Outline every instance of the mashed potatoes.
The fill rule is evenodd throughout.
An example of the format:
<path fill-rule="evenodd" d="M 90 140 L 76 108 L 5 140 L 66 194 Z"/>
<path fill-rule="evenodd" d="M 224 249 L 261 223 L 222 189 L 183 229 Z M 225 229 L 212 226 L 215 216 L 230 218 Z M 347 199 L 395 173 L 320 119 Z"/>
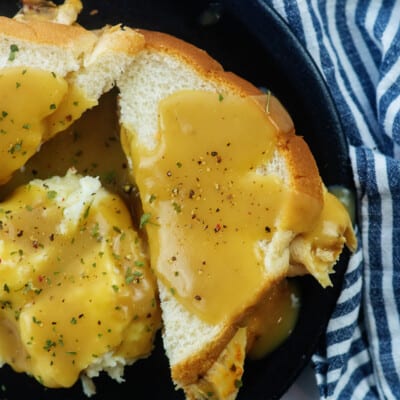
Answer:
<path fill-rule="evenodd" d="M 106 370 L 114 379 L 121 379 L 123 366 L 149 354 L 152 348 L 154 335 L 160 324 L 160 317 L 155 297 L 156 289 L 140 239 L 132 227 L 130 214 L 122 201 L 102 188 L 98 178 L 82 177 L 70 171 L 65 177 L 55 177 L 45 180 L 35 180 L 19 188 L 6 200 L 0 204 L 0 363 L 7 363 L 17 371 L 26 372 L 48 387 L 70 387 L 81 375 L 88 393 L 93 389 L 88 378 L 97 375 L 100 370 Z"/>

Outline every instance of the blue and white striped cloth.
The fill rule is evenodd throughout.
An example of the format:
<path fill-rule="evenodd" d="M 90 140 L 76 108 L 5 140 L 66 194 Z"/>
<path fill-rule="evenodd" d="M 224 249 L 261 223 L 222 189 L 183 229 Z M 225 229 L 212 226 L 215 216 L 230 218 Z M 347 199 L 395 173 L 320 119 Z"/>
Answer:
<path fill-rule="evenodd" d="M 350 155 L 358 197 L 359 209 L 360 248 L 352 258 L 345 279 L 344 288 L 320 346 L 313 358 L 321 399 L 400 399 L 400 0 L 263 0 L 277 11 L 284 18 L 311 55 L 327 80 L 341 117 L 350 146 Z"/>

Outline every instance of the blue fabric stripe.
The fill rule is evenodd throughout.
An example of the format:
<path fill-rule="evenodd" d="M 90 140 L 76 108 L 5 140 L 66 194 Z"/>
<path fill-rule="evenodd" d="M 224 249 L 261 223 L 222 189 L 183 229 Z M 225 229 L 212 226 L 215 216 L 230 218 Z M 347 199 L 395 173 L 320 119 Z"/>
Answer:
<path fill-rule="evenodd" d="M 376 19 L 376 21 L 373 29 L 374 35 L 381 42 L 383 32 L 387 26 L 392 11 L 398 9 L 398 4 L 397 0 L 384 0 L 380 2 L 375 2 L 381 5 L 380 10 Z"/>
<path fill-rule="evenodd" d="M 336 82 L 335 70 L 332 61 L 326 48 L 323 43 L 323 31 L 319 20 L 315 12 L 314 8 L 309 5 L 310 15 L 311 15 L 314 27 L 318 40 L 321 59 L 321 67 L 324 72 L 325 78 L 329 85 L 334 98 L 335 98 L 338 111 L 340 116 L 346 116 L 347 121 L 346 121 L 348 140 L 353 144 L 357 146 L 362 144 L 363 142 L 353 117 L 352 113 L 347 104 Z M 323 25 L 326 25 L 326 19 L 321 16 Z M 326 3 L 322 2 L 318 9 L 319 9 Z"/>
<path fill-rule="evenodd" d="M 342 390 L 337 398 L 339 400 L 343 400 L 356 399 L 354 391 L 357 386 L 365 377 L 371 373 L 370 366 L 368 362 L 364 364 L 361 364 L 358 368 L 354 370 L 350 376 L 349 382 L 348 386 L 345 386 L 343 390 Z M 377 398 L 377 392 L 375 387 L 371 387 L 369 391 L 371 398 Z"/>
<path fill-rule="evenodd" d="M 365 400 L 376 400 L 379 396 L 379 395 L 377 391 L 376 386 L 371 386 L 368 392 L 366 393 L 364 398 L 362 399 Z"/>
<path fill-rule="evenodd" d="M 393 64 L 398 60 L 400 53 L 400 22 L 398 28 L 393 40 L 392 44 L 389 48 L 383 60 L 381 69 L 382 79 L 389 72 L 393 73 L 392 68 Z M 400 93 L 400 74 L 398 74 L 396 79 L 394 80 L 392 84 L 384 94 L 380 97 L 378 105 L 379 113 L 381 116 L 385 116 L 386 112 L 389 107 L 391 103 Z M 390 133 L 396 143 L 400 145 L 400 129 L 397 130 Z M 399 9 L 399 21 L 400 19 L 400 7 Z"/>
<path fill-rule="evenodd" d="M 335 344 L 340 343 L 351 338 L 354 331 L 354 328 L 358 321 L 354 321 L 351 325 L 348 325 L 331 332 L 326 333 L 326 340 L 330 345 L 334 345 Z"/>
<path fill-rule="evenodd" d="M 298 6 L 296 2 L 289 0 L 284 0 L 284 5 L 287 18 L 287 21 L 290 26 L 296 26 L 296 35 L 299 40 L 304 44 L 305 43 L 305 39 L 304 30 L 302 25 L 298 23 L 301 19 Z"/>
<path fill-rule="evenodd" d="M 382 96 L 379 100 L 379 107 L 381 112 L 380 115 L 384 115 L 386 111 L 392 100 L 396 98 L 399 94 L 400 84 L 400 80 L 398 76 L 397 79 L 391 80 L 392 84 L 390 85 L 388 89 Z M 400 29 L 399 29 L 394 39 L 399 41 L 399 46 L 392 46 L 390 50 L 392 59 L 391 64 L 395 61 L 397 61 L 400 53 Z M 381 70 L 382 74 L 382 78 L 389 72 L 390 68 L 386 67 Z"/>
<path fill-rule="evenodd" d="M 345 70 L 342 61 L 338 65 L 338 72 L 345 86 L 348 95 L 356 105 L 357 109 L 361 111 L 363 110 L 362 103 L 361 94 L 357 96 L 355 94 L 349 77 Z M 371 134 L 379 150 L 392 148 L 390 139 L 385 137 L 375 130 L 377 124 L 371 125 L 371 121 L 364 112 L 362 112 L 369 131 Z M 327 10 L 324 2 L 320 2 L 320 10 L 323 17 L 324 24 L 327 26 L 330 15 L 327 14 Z M 335 13 L 337 21 L 340 21 L 344 15 L 344 11 L 336 4 Z M 353 127 L 355 132 L 359 135 L 358 128 L 354 120 L 353 119 L 350 126 Z M 348 131 L 348 136 L 351 144 L 353 142 L 353 132 Z M 342 38 L 341 44 L 345 43 L 350 38 Z M 351 119 L 351 111 L 347 110 L 347 117 Z M 335 81 L 334 74 L 332 78 L 328 78 L 328 82 Z M 341 92 L 342 102 L 347 105 L 342 93 Z M 337 51 L 335 49 L 335 57 L 340 58 Z M 340 30 L 342 36 L 344 32 L 341 25 Z M 357 69 L 357 76 L 362 72 Z M 347 59 L 351 65 L 351 61 Z M 363 95 L 362 98 L 366 98 Z M 330 2 L 326 4 L 331 4 Z"/>
<path fill-rule="evenodd" d="M 396 144 L 400 146 L 400 113 L 398 110 L 395 118 L 393 122 L 393 139 L 396 143 Z M 397 187 L 398 189 L 398 186 Z"/>
<path fill-rule="evenodd" d="M 400 35 L 399 29 L 397 29 L 392 41 L 389 46 L 384 55 L 381 62 L 381 68 L 383 75 L 389 69 L 390 69 L 394 61 L 398 60 L 400 46 L 399 39 L 399 33 Z M 396 28 L 399 28 L 400 13 L 400 4 L 398 4 L 397 14 L 399 19 L 397 20 L 396 18 L 398 24 Z"/>
<path fill-rule="evenodd" d="M 350 355 L 349 353 L 346 353 L 342 354 L 330 357 L 328 359 L 329 370 L 334 370 L 340 368 L 345 364 L 344 360 L 346 360 Z"/>
<path fill-rule="evenodd" d="M 367 46 L 374 61 L 375 66 L 378 66 L 380 64 L 382 55 L 381 50 L 377 47 L 372 39 L 370 34 L 365 27 L 367 12 L 368 8 L 372 2 L 376 2 L 376 0 L 371 0 L 367 1 L 363 0 L 358 2 L 356 12 L 356 19 L 357 25 L 360 30 L 363 34 L 363 37 L 367 44 Z M 370 96 L 375 99 L 375 92 Z"/>
<path fill-rule="evenodd" d="M 363 63 L 353 40 L 347 21 L 342 19 L 341 16 L 345 14 L 345 7 L 349 0 L 338 0 L 336 10 L 337 19 L 342 45 L 345 51 L 349 56 L 353 65 L 353 69 L 357 70 L 357 74 L 358 80 L 362 82 L 362 86 L 364 91 L 363 95 L 363 99 L 368 107 L 368 111 L 370 114 L 375 105 L 374 99 L 375 88 L 373 83 L 371 80 L 366 67 Z"/>
<path fill-rule="evenodd" d="M 357 268 L 357 269 L 346 274 L 343 286 L 342 290 L 348 288 L 352 286 L 360 279 L 361 279 L 361 273 L 360 268 Z M 357 239 L 360 241 L 360 238 Z"/>
<path fill-rule="evenodd" d="M 329 55 L 323 43 L 323 35 L 321 25 L 315 13 L 315 10 L 309 5 L 310 14 L 311 16 L 318 41 L 321 60 L 321 67 L 324 72 L 326 81 L 329 82 L 332 94 L 336 101 L 339 115 L 348 115 L 352 119 L 351 112 L 343 100 L 342 95 L 336 84 L 335 72 Z M 362 145 L 362 140 L 358 131 L 353 120 L 352 123 L 348 124 L 349 130 L 348 135 L 350 143 L 354 143 L 357 145 Z"/>
<path fill-rule="evenodd" d="M 342 354 L 336 354 L 331 356 L 327 358 L 327 362 L 329 370 L 333 371 L 339 368 L 346 368 L 345 360 L 346 360 L 350 357 L 354 357 L 365 349 L 364 337 L 360 337 L 351 343 L 350 351 L 343 352 Z M 353 333 L 354 335 L 354 328 Z"/>
<path fill-rule="evenodd" d="M 367 194 L 367 190 L 368 176 L 367 161 L 366 154 L 369 150 L 363 147 L 358 147 L 355 149 L 356 157 L 357 170 L 356 172 L 358 176 L 359 184 L 358 191 L 359 189 L 359 197 L 364 198 Z"/>
<path fill-rule="evenodd" d="M 387 393 L 391 392 L 395 395 L 392 388 L 399 380 L 392 354 L 393 353 L 391 334 L 388 323 L 388 317 L 385 313 L 385 297 L 387 288 L 383 288 L 382 281 L 383 276 L 382 253 L 383 250 L 381 241 L 382 219 L 381 199 L 376 180 L 375 160 L 371 152 L 367 152 L 367 158 L 368 168 L 370 171 L 368 184 L 369 198 L 373 200 L 369 202 L 368 212 L 369 218 L 368 243 L 369 247 L 375 250 L 369 254 L 370 260 L 370 278 L 367 282 L 367 288 L 369 297 L 373 302 L 370 308 L 374 318 L 376 327 L 376 332 L 379 343 L 378 347 L 379 352 L 377 361 L 380 369 L 385 370 L 385 378 L 387 385 L 382 382 L 383 385 L 382 390 Z"/>
<path fill-rule="evenodd" d="M 343 303 L 338 303 L 335 309 L 335 313 L 331 318 L 335 318 L 335 314 L 338 315 L 348 314 L 349 313 L 354 311 L 359 304 L 361 299 L 361 292 L 357 292 L 357 293 L 345 302 Z M 340 329 L 345 329 L 346 327 L 342 328 Z"/>
<path fill-rule="evenodd" d="M 328 370 L 327 374 L 329 377 L 329 371 L 334 371 L 340 368 L 342 375 L 348 376 L 348 381 L 343 390 L 347 388 L 355 389 L 359 382 L 365 378 L 371 375 L 372 368 L 370 360 L 364 361 L 362 365 L 363 376 L 361 376 L 356 381 L 353 376 L 359 367 L 358 365 L 353 369 L 349 369 L 349 365 L 348 362 L 350 358 L 356 358 L 365 353 L 365 338 L 362 336 L 354 340 L 348 350 L 342 354 L 329 357 L 327 361 Z M 324 396 L 336 398 L 336 388 L 338 381 L 329 381 L 324 389 L 325 391 Z"/>
<path fill-rule="evenodd" d="M 400 145 L 400 112 L 397 112 L 396 116 L 393 122 L 393 137 L 397 144 Z"/>
<path fill-rule="evenodd" d="M 393 204 L 400 204 L 400 167 L 399 162 L 387 157 L 386 162 L 386 168 L 388 177 L 389 187 Z M 393 207 L 392 216 L 393 221 L 392 244 L 393 242 L 392 251 L 392 266 L 400 266 L 400 207 Z M 400 270 L 393 268 L 393 277 L 392 284 L 393 296 L 396 306 L 397 316 L 391 316 L 397 318 L 400 314 Z M 394 372 L 394 376 L 389 378 L 393 387 L 397 386 L 400 378 L 398 369 L 399 363 L 398 361 L 397 366 L 393 364 Z M 399 332 L 394 332 L 395 337 L 394 340 L 398 340 Z M 400 353 L 400 348 L 395 349 L 399 355 Z M 396 394 L 400 397 L 400 392 Z M 400 116 L 399 112 L 398 116 Z"/>

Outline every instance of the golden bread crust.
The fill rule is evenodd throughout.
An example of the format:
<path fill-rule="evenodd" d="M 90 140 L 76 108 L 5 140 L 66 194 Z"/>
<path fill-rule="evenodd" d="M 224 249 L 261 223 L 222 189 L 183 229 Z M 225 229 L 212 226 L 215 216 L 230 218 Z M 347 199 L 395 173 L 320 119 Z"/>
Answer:
<path fill-rule="evenodd" d="M 106 26 L 102 31 L 102 36 L 101 40 L 103 40 L 105 46 L 113 50 L 113 52 L 122 52 L 128 55 L 134 55 L 138 53 L 143 48 L 145 44 L 145 40 L 143 35 L 139 31 L 120 25 L 116 25 L 114 26 Z"/>
<path fill-rule="evenodd" d="M 191 400 L 202 399 L 212 393 L 215 399 L 234 400 L 240 387 L 239 382 L 241 382 L 244 369 L 244 361 L 246 354 L 246 346 L 248 333 L 246 328 L 240 328 L 232 339 L 225 347 L 216 361 L 207 372 L 205 376 L 193 385 L 187 385 L 184 389 L 187 400 Z"/>
<path fill-rule="evenodd" d="M 272 94 L 268 96 L 248 81 L 230 72 L 223 70 L 222 66 L 204 51 L 184 41 L 170 35 L 163 33 L 144 30 L 138 30 L 145 36 L 145 49 L 163 52 L 173 56 L 193 68 L 206 80 L 212 81 L 221 87 L 225 87 L 228 91 L 241 96 L 248 96 L 253 97 L 257 104 L 267 111 L 267 115 L 277 130 L 278 146 L 281 153 L 285 158 L 293 179 L 291 183 L 300 193 L 304 193 L 313 198 L 322 206 L 323 202 L 322 184 L 316 163 L 307 144 L 302 137 L 295 135 L 295 130 L 292 119 L 279 101 Z"/>
<path fill-rule="evenodd" d="M 36 20 L 22 21 L 0 16 L 0 36 L 7 37 L 7 36 L 32 43 L 57 46 L 63 48 L 71 47 L 71 45 L 78 46 L 84 51 L 93 46 L 97 38 L 96 34 L 78 25 L 68 25 L 60 24 L 48 21 Z"/>
<path fill-rule="evenodd" d="M 236 333 L 238 328 L 232 324 L 223 328 L 217 338 L 205 348 L 202 348 L 202 351 L 193 355 L 185 360 L 184 362 L 177 364 L 171 366 L 171 375 L 175 383 L 183 387 L 187 385 L 194 384 L 204 377 L 206 373 L 211 367 Z"/>
<path fill-rule="evenodd" d="M 318 205 L 322 208 L 324 200 L 323 199 L 323 186 L 316 162 L 310 151 L 308 146 L 302 137 L 296 135 L 292 133 L 282 137 L 278 144 L 280 153 L 285 156 L 287 166 L 291 172 L 290 174 L 293 178 L 291 184 L 292 188 L 301 193 L 303 193 L 315 199 L 317 205 Z"/>
<path fill-rule="evenodd" d="M 189 64 L 197 70 L 200 70 L 204 73 L 219 71 L 223 71 L 222 66 L 216 61 L 210 57 L 208 55 L 205 51 L 198 48 L 184 41 L 170 35 L 164 33 L 142 29 L 138 29 L 137 31 L 143 34 L 145 39 L 145 48 L 147 49 L 165 53 L 173 56 L 187 64 Z"/>
<path fill-rule="evenodd" d="M 259 291 L 249 306 L 243 310 L 241 314 L 237 315 L 235 321 L 227 321 L 221 329 L 219 335 L 215 339 L 199 352 L 187 358 L 182 362 L 171 366 L 171 375 L 174 381 L 183 387 L 187 385 L 194 384 L 202 378 L 219 357 L 221 353 L 236 334 L 239 328 L 243 326 L 246 319 L 252 314 L 255 307 L 258 304 L 265 298 L 271 287 L 276 281 L 269 280 L 266 284 L 263 290 Z"/>

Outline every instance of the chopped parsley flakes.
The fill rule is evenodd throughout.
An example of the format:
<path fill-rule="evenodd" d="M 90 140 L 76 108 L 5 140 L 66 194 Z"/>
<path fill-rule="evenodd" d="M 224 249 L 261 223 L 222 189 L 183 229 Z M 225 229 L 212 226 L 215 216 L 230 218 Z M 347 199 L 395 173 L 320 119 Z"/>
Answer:
<path fill-rule="evenodd" d="M 18 46 L 15 44 L 11 44 L 10 47 L 10 51 L 8 59 L 10 61 L 14 61 L 17 53 L 19 50 Z"/>

